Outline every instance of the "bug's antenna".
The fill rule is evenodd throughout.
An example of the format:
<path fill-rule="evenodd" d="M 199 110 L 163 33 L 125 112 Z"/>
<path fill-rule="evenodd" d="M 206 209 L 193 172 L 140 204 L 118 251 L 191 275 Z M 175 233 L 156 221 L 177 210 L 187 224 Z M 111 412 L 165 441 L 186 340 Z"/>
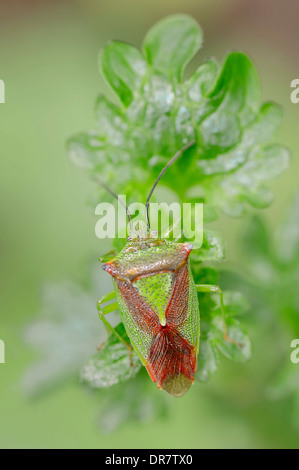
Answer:
<path fill-rule="evenodd" d="M 158 183 L 166 171 L 183 153 L 186 150 L 195 144 L 195 140 L 192 140 L 178 151 L 169 161 L 162 170 L 155 182 L 148 196 L 145 207 L 146 207 L 146 220 L 148 228 L 150 229 L 149 216 L 149 212 L 148 214 L 149 208 L 149 202 L 152 195 Z"/>
<path fill-rule="evenodd" d="M 124 208 L 125 208 L 126 212 L 129 222 L 130 228 L 130 232 L 134 231 L 133 230 L 132 225 L 132 217 L 127 205 L 119 198 L 117 194 L 112 191 L 109 187 L 96 176 L 92 176 L 92 179 L 101 186 L 118 201 L 119 201 Z"/>

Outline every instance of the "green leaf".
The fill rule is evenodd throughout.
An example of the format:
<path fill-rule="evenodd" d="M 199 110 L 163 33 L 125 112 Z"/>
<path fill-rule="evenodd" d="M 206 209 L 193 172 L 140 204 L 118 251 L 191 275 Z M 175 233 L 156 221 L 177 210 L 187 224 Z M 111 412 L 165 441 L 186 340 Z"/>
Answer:
<path fill-rule="evenodd" d="M 246 277 L 242 278 L 243 270 L 236 274 L 243 289 L 250 293 L 254 307 L 252 311 L 256 324 L 258 321 L 261 326 L 259 342 L 267 351 L 265 358 L 268 365 L 273 366 L 272 373 L 265 375 L 265 397 L 273 402 L 266 405 L 271 407 L 271 412 L 276 419 L 279 411 L 287 425 L 298 427 L 299 407 L 299 382 L 298 365 L 292 363 L 290 355 L 293 351 L 291 341 L 299 336 L 298 310 L 299 300 L 298 282 L 299 250 L 299 194 L 296 194 L 289 207 L 285 210 L 280 222 L 275 229 L 257 216 L 251 217 L 245 226 L 242 238 L 242 248 L 243 264 L 246 268 Z M 265 342 L 265 330 L 268 334 L 269 340 Z M 231 281 L 235 284 L 235 278 Z M 279 402 L 273 403 L 274 399 Z"/>
<path fill-rule="evenodd" d="M 241 127 L 239 123 L 240 134 L 235 133 L 235 137 L 237 145 L 229 150 L 229 138 L 233 145 L 234 137 L 230 137 L 230 130 L 227 131 L 228 138 L 225 133 L 223 138 L 224 146 L 222 143 L 222 135 L 217 126 L 214 130 L 214 125 L 208 126 L 209 122 L 213 124 L 213 120 L 216 120 L 220 113 L 215 113 L 205 120 L 200 129 L 200 138 L 207 147 L 206 151 L 208 158 L 200 160 L 196 163 L 203 173 L 207 175 L 211 175 L 217 173 L 224 173 L 229 172 L 235 169 L 242 168 L 241 165 L 245 163 L 248 158 L 253 147 L 255 147 L 259 144 L 266 143 L 272 138 L 280 123 L 282 118 L 282 108 L 272 103 L 265 103 L 261 108 L 255 119 L 241 132 Z M 213 148 L 213 142 L 217 143 L 219 137 L 218 147 Z M 260 177 L 257 171 L 256 180 Z M 210 158 L 212 154 L 215 158 Z M 237 125 L 236 119 L 234 124 Z"/>
<path fill-rule="evenodd" d="M 210 380 L 211 377 L 217 369 L 219 361 L 219 355 L 216 347 L 214 347 L 211 343 L 209 339 L 201 339 L 200 343 L 198 359 L 198 363 L 196 375 L 196 379 L 204 383 Z"/>
<path fill-rule="evenodd" d="M 108 143 L 105 139 L 96 133 L 91 131 L 92 132 L 78 134 L 68 140 L 67 144 L 70 158 L 77 166 L 88 170 L 92 170 L 104 176 L 103 181 L 109 182 L 115 174 L 115 167 L 122 168 L 121 181 L 124 181 L 130 177 L 130 171 L 127 164 L 130 159 L 129 152 L 123 147 Z"/>
<path fill-rule="evenodd" d="M 39 357 L 25 372 L 22 378 L 22 388 L 28 395 L 35 395 L 54 386 L 60 386 L 68 380 L 76 378 L 80 369 L 96 349 L 105 334 L 104 329 L 98 319 L 95 300 L 105 293 L 106 289 L 109 289 L 109 280 L 104 279 L 98 264 L 92 273 L 91 279 L 92 289 L 86 289 L 81 286 L 67 282 L 62 282 L 55 284 L 45 284 L 42 291 L 42 305 L 40 315 L 27 326 L 24 332 L 24 336 L 27 343 L 38 352 Z"/>
<path fill-rule="evenodd" d="M 246 362 L 251 356 L 251 343 L 247 334 L 242 325 L 231 316 L 243 314 L 248 308 L 247 300 L 238 292 L 224 291 L 224 301 L 227 329 L 228 335 L 231 341 L 226 340 L 224 336 L 224 331 L 223 319 L 219 304 L 215 304 L 210 294 L 200 294 L 199 298 L 200 312 L 201 312 L 200 341 L 196 378 L 202 382 L 207 382 L 218 368 L 219 362 L 219 351 L 230 359 L 239 362 Z M 197 272 L 196 279 L 198 282 L 198 275 L 200 282 L 217 284 L 218 280 L 212 273 L 211 268 L 205 268 Z"/>
<path fill-rule="evenodd" d="M 244 134 L 243 138 L 243 142 L 246 147 L 269 141 L 273 136 L 279 127 L 281 123 L 283 115 L 282 109 L 279 105 L 269 102 L 265 102 L 261 107 L 259 112 L 253 122 L 249 125 Z"/>
<path fill-rule="evenodd" d="M 209 230 L 204 230 L 203 241 L 202 247 L 198 249 L 191 252 L 191 259 L 196 262 L 213 261 L 218 261 L 223 260 L 225 256 L 224 251 L 224 244 L 221 236 L 217 232 Z"/>
<path fill-rule="evenodd" d="M 252 181 L 254 177 L 261 181 L 274 178 L 280 174 L 284 170 L 288 167 L 289 161 L 289 151 L 284 147 L 280 145 L 276 144 L 271 144 L 273 145 L 268 145 L 262 148 L 261 152 L 256 152 L 252 154 L 252 157 L 248 163 L 244 165 L 242 177 L 246 170 L 248 176 L 249 174 Z"/>
<path fill-rule="evenodd" d="M 240 362 L 245 362 L 250 359 L 252 352 L 252 347 L 251 342 L 247 333 L 245 329 L 241 325 L 239 321 L 231 317 L 226 317 L 227 329 L 227 333 L 230 340 L 226 340 L 223 335 L 223 329 L 222 320 L 219 315 L 216 319 L 217 327 L 219 332 L 217 336 L 212 340 L 213 344 L 218 348 L 221 353 L 229 359 Z"/>
<path fill-rule="evenodd" d="M 131 45 L 121 42 L 114 41 L 107 45 L 100 56 L 100 65 L 103 73 L 106 79 L 112 88 L 117 94 L 124 105 L 129 106 L 140 87 L 144 76 L 146 72 L 146 64 L 140 52 Z"/>
<path fill-rule="evenodd" d="M 299 258 L 299 192 L 295 196 L 295 197 L 293 202 L 289 208 L 277 232 L 274 248 L 278 258 L 285 264 L 293 265 L 297 266 Z"/>
<path fill-rule="evenodd" d="M 112 144 L 117 145 L 121 145 L 125 143 L 124 134 L 127 130 L 128 126 L 124 117 L 121 109 L 112 103 L 108 101 L 105 97 L 101 95 L 96 102 L 95 111 L 97 119 L 98 125 L 98 134 L 103 138 L 108 141 Z"/>
<path fill-rule="evenodd" d="M 206 62 L 198 67 L 196 71 L 185 84 L 185 88 L 190 99 L 192 101 L 196 103 L 200 103 L 204 97 L 206 97 L 213 88 L 215 82 L 219 67 L 218 63 L 215 60 L 211 59 Z"/>
<path fill-rule="evenodd" d="M 247 312 L 249 308 L 249 304 L 248 301 L 244 295 L 239 292 L 231 291 L 226 290 L 223 295 L 225 315 L 228 316 L 237 316 L 242 315 L 246 312 Z"/>
<path fill-rule="evenodd" d="M 81 372 L 80 376 L 82 383 L 87 383 L 90 387 L 97 388 L 106 388 L 125 381 L 134 377 L 141 367 L 141 363 L 137 355 L 133 350 L 131 356 L 128 349 L 125 345 L 114 333 L 110 333 L 107 340 L 101 348 L 90 360 L 84 367 Z M 119 323 L 115 328 L 125 341 L 129 343 L 123 324 Z"/>
<path fill-rule="evenodd" d="M 193 202 L 204 202 L 213 220 L 219 211 L 234 217 L 244 215 L 247 204 L 259 208 L 264 208 L 272 202 L 272 193 L 265 185 L 265 181 L 275 177 L 287 167 L 289 159 L 288 151 L 281 145 L 270 143 L 281 121 L 282 111 L 280 107 L 270 102 L 260 106 L 259 99 L 259 85 L 255 69 L 249 59 L 244 54 L 236 52 L 229 54 L 220 69 L 215 60 L 209 60 L 198 67 L 194 74 L 185 82 L 178 81 L 185 65 L 199 47 L 201 35 L 196 22 L 185 15 L 175 15 L 159 22 L 146 36 L 144 47 L 149 63 L 147 67 L 140 52 L 125 43 L 111 43 L 104 50 L 101 57 L 104 73 L 127 107 L 117 107 L 101 96 L 97 104 L 98 131 L 77 136 L 69 142 L 70 157 L 75 164 L 92 171 L 99 172 L 116 193 L 127 195 L 128 200 L 142 201 L 146 199 L 150 186 L 173 155 L 186 144 L 195 139 L 197 145 L 185 152 L 167 171 L 160 182 L 176 192 L 180 200 L 184 201 L 191 192 Z"/>
<path fill-rule="evenodd" d="M 250 221 L 244 229 L 243 234 L 243 242 L 246 247 L 243 251 L 243 255 L 249 262 L 253 260 L 258 263 L 263 262 L 267 256 L 269 256 L 271 248 L 269 244 L 269 239 L 270 235 L 265 223 L 261 218 L 255 215 L 251 217 Z"/>
<path fill-rule="evenodd" d="M 215 87 L 209 95 L 210 102 L 215 107 L 219 107 L 226 112 L 233 115 L 238 114 L 242 125 L 248 124 L 252 119 L 257 110 L 259 97 L 259 84 L 256 71 L 249 59 L 245 54 L 237 52 L 232 52 L 227 57 L 224 63 L 222 70 L 216 83 Z"/>
<path fill-rule="evenodd" d="M 197 23 L 190 17 L 186 15 L 174 15 L 160 21 L 148 32 L 144 40 L 143 47 L 148 63 L 155 71 L 163 74 L 171 79 L 174 77 L 179 81 L 181 80 L 184 68 L 199 49 L 202 43 L 202 32 Z"/>
<path fill-rule="evenodd" d="M 232 216 L 241 216 L 244 212 L 244 201 L 248 202 L 255 207 L 262 208 L 270 204 L 272 200 L 272 195 L 271 191 L 264 187 L 262 182 L 275 177 L 287 168 L 289 160 L 289 153 L 287 149 L 279 145 L 268 145 L 262 148 L 258 147 L 252 148 L 248 155 L 246 160 L 243 165 L 239 165 L 235 170 L 225 175 L 216 175 L 210 178 L 206 183 L 206 198 L 221 207 L 224 212 Z"/>
<path fill-rule="evenodd" d="M 193 273 L 195 282 L 197 284 L 210 284 L 217 285 L 218 283 L 218 270 L 209 266 L 204 265 L 201 263 L 194 262 L 196 263 L 191 263 Z M 210 303 L 212 300 L 212 296 L 210 295 L 201 294 L 201 298 L 205 297 L 210 300 Z M 209 303 L 209 307 L 210 309 L 210 305 Z"/>
<path fill-rule="evenodd" d="M 247 272 L 251 280 L 250 284 L 254 286 L 259 308 L 255 315 L 264 317 L 266 311 L 269 316 L 269 321 L 276 321 L 282 318 L 282 323 L 287 325 L 293 332 L 294 338 L 298 337 L 299 333 L 298 314 L 299 297 L 298 284 L 299 246 L 299 231 L 298 204 L 299 198 L 297 194 L 278 227 L 273 233 L 261 219 L 256 216 L 250 219 L 249 223 L 245 226 L 243 236 L 242 252 Z M 248 285 L 248 279 L 244 285 Z"/>
<path fill-rule="evenodd" d="M 199 133 L 198 138 L 199 142 L 209 154 L 209 158 L 222 152 L 226 151 L 238 143 L 241 138 L 241 130 L 237 117 L 224 111 L 220 110 L 219 112 L 215 112 L 206 118 L 199 129 Z"/>
<path fill-rule="evenodd" d="M 103 162 L 103 166 L 105 166 L 106 157 L 105 148 L 105 141 L 96 134 L 91 132 L 85 133 L 78 134 L 68 140 L 67 145 L 69 156 L 72 162 L 77 166 L 89 170 L 95 168 L 97 164 L 102 160 Z"/>

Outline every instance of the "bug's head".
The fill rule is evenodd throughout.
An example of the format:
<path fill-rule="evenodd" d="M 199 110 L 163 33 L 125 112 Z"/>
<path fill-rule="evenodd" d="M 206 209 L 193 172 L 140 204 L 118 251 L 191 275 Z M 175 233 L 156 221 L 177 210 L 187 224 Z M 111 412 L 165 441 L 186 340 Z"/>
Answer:
<path fill-rule="evenodd" d="M 141 276 L 155 275 L 158 272 L 172 272 L 175 266 L 180 266 L 187 262 L 190 253 L 193 247 L 190 243 L 183 243 L 171 242 L 157 237 L 155 238 L 145 238 L 128 241 L 124 248 L 120 251 L 116 257 L 102 266 L 103 269 L 113 277 L 122 280 L 129 280 L 132 282 Z"/>

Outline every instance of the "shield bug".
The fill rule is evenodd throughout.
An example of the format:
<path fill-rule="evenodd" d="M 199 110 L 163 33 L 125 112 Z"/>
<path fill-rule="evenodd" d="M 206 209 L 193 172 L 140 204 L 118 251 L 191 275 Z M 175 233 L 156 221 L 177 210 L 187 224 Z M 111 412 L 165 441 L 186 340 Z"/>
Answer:
<path fill-rule="evenodd" d="M 196 285 L 192 275 L 189 258 L 193 246 L 189 243 L 180 243 L 160 238 L 150 228 L 148 213 L 149 200 L 157 184 L 169 166 L 188 148 L 195 144 L 194 140 L 178 151 L 163 169 L 154 184 L 146 202 L 146 216 L 148 228 L 144 236 L 129 237 L 125 246 L 118 255 L 104 264 L 103 269 L 112 276 L 115 290 L 98 301 L 99 314 L 107 329 L 117 335 L 126 345 L 130 351 L 132 346 L 153 380 L 159 388 L 174 396 L 183 396 L 193 383 L 196 370 L 199 347 L 200 327 L 200 316 L 197 292 L 215 292 L 219 294 L 221 307 L 224 319 L 223 297 L 221 289 L 214 285 Z M 118 309 L 131 344 L 127 344 L 124 340 L 105 318 L 105 314 Z M 112 195 L 118 198 L 106 185 L 100 182 Z M 114 303 L 104 306 L 105 302 L 115 299 Z M 126 206 L 131 228 L 131 217 Z M 224 329 L 225 338 L 228 338 Z"/>

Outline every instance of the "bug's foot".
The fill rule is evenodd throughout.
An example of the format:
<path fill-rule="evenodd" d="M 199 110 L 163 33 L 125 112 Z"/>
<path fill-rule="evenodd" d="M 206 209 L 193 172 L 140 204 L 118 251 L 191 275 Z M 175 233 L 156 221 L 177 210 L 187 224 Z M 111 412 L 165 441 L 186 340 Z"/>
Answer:
<path fill-rule="evenodd" d="M 132 347 L 130 346 L 128 346 L 129 350 L 129 357 L 130 363 L 130 367 L 134 367 L 134 364 L 132 360 Z"/>

